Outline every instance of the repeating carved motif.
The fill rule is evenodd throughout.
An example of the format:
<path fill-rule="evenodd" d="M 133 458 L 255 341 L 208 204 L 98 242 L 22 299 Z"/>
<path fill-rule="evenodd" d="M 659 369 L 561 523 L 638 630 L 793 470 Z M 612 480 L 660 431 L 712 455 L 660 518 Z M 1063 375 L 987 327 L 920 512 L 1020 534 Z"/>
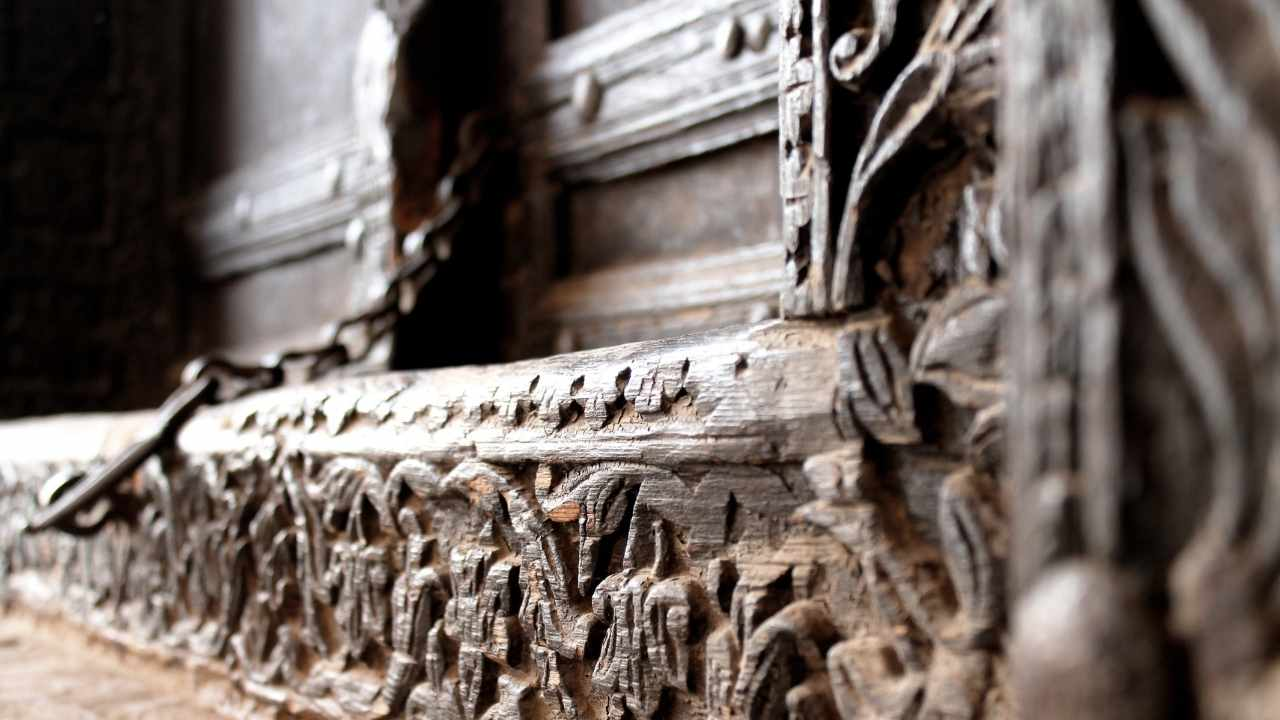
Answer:
<path fill-rule="evenodd" d="M 1000 562 L 989 477 L 957 457 L 943 462 L 950 475 L 932 475 L 914 490 L 935 487 L 934 517 L 921 517 L 881 459 L 868 459 L 875 436 L 856 430 L 844 447 L 795 466 L 697 465 L 671 468 L 636 462 L 507 465 L 467 459 L 451 467 L 413 458 L 390 462 L 355 456 L 320 456 L 270 445 L 228 456 L 152 461 L 141 474 L 141 513 L 135 526 L 112 520 L 96 537 L 6 536 L 6 578 L 60 575 L 69 612 L 138 643 L 223 663 L 246 691 L 267 702 L 328 716 L 488 718 L 544 715 L 563 718 L 740 717 L 978 717 L 990 701 L 992 649 L 998 643 Z M 5 512 L 21 514 L 32 505 L 29 481 L 47 468 L 6 469 Z"/>
<path fill-rule="evenodd" d="M 217 666 L 251 696 L 273 707 L 325 717 L 645 719 L 650 718 L 995 718 L 1011 713 L 1004 677 L 1006 523 L 999 480 L 1004 430 L 1003 327 L 1008 257 L 994 185 L 994 0 L 864 3 L 860 12 L 822 0 L 784 0 L 782 7 L 781 165 L 790 285 L 783 303 L 790 316 L 852 314 L 827 322 L 793 322 L 503 366 L 354 378 L 259 394 L 193 417 L 170 455 L 150 463 L 130 489 L 139 513 L 90 537 L 26 536 L 1 528 L 0 588 L 27 601 L 54 577 L 64 590 L 56 604 L 111 638 Z M 34 504 L 33 490 L 54 467 L 3 467 L 0 512 L 22 518 Z M 851 140 L 833 133 L 832 118 L 870 100 Z"/>
<path fill-rule="evenodd" d="M 555 455 L 548 461 L 455 459 L 449 454 L 345 453 L 307 444 L 329 437 L 336 449 L 370 429 L 369 418 L 393 418 L 392 398 L 414 403 L 403 424 L 373 425 L 379 432 L 449 432 L 432 405 L 415 400 L 411 378 L 387 378 L 384 389 L 368 380 L 257 403 L 256 410 L 228 408 L 194 428 L 227 449 L 150 461 L 134 484 L 135 521 L 110 520 L 98 535 L 26 536 L 4 527 L 4 587 L 29 603 L 42 578 L 55 578 L 65 614 L 122 641 L 222 666 L 255 699 L 297 711 L 335 717 L 995 717 L 1006 708 L 1000 653 L 1003 626 L 1004 519 L 994 469 L 999 465 L 1003 361 L 998 338 L 1005 306 L 1001 281 L 970 276 L 915 313 L 865 313 L 831 330 L 818 344 L 832 357 L 805 356 L 832 376 L 814 392 L 835 401 L 801 432 L 823 438 L 826 451 L 778 456 L 774 462 L 710 462 L 695 448 L 644 459 L 639 443 L 631 460 L 569 460 L 552 440 L 575 436 L 584 459 L 591 443 L 622 431 L 617 418 L 640 412 L 649 422 L 708 422 L 735 406 L 748 432 L 761 420 L 744 398 L 771 391 L 777 403 L 789 377 L 776 351 L 731 344 L 691 361 L 668 352 L 631 362 L 624 374 L 588 368 L 538 372 L 536 400 L 513 398 L 511 411 L 454 409 L 472 427 L 541 423 L 537 431 Z M 22 517 L 34 506 L 34 489 L 57 468 L 5 466 L 2 504 L 8 517 Z M 946 428 L 926 422 L 920 404 L 948 406 Z M 810 330 L 783 324 L 762 338 L 792 338 Z M 214 430 L 230 427 L 239 439 L 225 445 Z M 602 371 L 608 392 L 594 393 Z"/>

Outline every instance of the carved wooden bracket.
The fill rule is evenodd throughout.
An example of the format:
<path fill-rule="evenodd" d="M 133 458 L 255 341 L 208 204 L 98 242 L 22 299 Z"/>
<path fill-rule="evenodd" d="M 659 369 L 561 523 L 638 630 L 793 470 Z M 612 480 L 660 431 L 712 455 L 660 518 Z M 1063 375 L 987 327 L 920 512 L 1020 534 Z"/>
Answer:
<path fill-rule="evenodd" d="M 857 17 L 825 0 L 792 0 L 782 3 L 780 164 L 788 279 L 782 305 L 786 316 L 820 316 L 846 312 L 874 300 L 877 286 L 885 282 L 912 287 L 919 272 L 883 263 L 903 250 L 891 234 L 909 217 L 901 211 L 908 196 L 931 188 L 930 175 L 955 164 L 955 153 L 966 155 L 974 194 L 985 194 L 988 206 L 994 162 L 990 115 L 995 89 L 993 66 L 998 43 L 994 17 L 995 0 L 945 0 L 904 8 L 895 0 L 876 0 Z M 990 262 L 1003 262 L 1006 253 L 998 231 L 985 216 L 975 221 L 973 245 L 962 249 L 972 272 L 985 273 Z M 899 14 L 925 27 L 921 36 L 901 38 Z M 913 53 L 903 62 L 904 52 L 884 53 L 890 47 L 908 46 Z M 865 121 L 851 104 L 864 106 Z M 931 221 L 946 223 L 946 211 Z"/>

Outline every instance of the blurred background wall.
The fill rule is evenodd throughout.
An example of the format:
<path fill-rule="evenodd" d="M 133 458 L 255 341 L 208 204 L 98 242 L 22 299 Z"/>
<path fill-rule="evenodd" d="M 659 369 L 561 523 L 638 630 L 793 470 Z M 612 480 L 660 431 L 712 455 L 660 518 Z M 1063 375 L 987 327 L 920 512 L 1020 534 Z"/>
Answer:
<path fill-rule="evenodd" d="M 112 410 L 158 403 L 168 388 L 163 380 L 180 348 L 182 317 L 177 269 L 180 244 L 170 237 L 170 217 L 178 193 L 183 75 L 184 3 L 157 3 L 140 0 L 0 0 L 0 417 L 71 411 Z"/>

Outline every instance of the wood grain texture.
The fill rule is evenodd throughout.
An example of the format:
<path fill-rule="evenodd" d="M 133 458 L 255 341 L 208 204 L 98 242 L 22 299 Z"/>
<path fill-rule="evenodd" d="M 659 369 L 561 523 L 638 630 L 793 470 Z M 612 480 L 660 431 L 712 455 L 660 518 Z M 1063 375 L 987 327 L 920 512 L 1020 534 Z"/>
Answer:
<path fill-rule="evenodd" d="M 946 225 L 955 220 L 934 197 L 937 180 L 958 154 L 967 158 L 969 193 L 990 186 L 995 159 L 990 117 L 995 95 L 994 60 L 999 43 L 993 18 L 994 0 L 945 0 L 902 7 L 896 2 L 874 2 L 872 14 L 848 17 L 849 7 L 835 7 L 823 0 L 795 0 L 783 3 L 783 34 L 787 44 L 780 58 L 780 158 L 788 280 L 782 303 L 787 317 L 821 316 L 846 312 L 873 301 L 885 282 L 910 290 L 916 284 L 907 276 L 920 270 L 893 265 L 895 254 L 910 261 L 909 243 L 899 244 L 895 234 L 928 238 L 928 224 Z M 913 58 L 895 63 L 880 53 L 883 45 L 895 40 L 915 48 Z M 924 32 L 905 39 L 893 31 L 898 14 L 910 14 Z M 984 228 L 982 238 L 999 240 L 999 233 Z M 1003 256 L 1003 246 L 981 252 Z M 869 114 L 866 122 L 859 118 L 858 105 Z M 851 89 L 857 99 L 837 96 Z M 922 208 L 913 194 L 931 205 Z"/>
<path fill-rule="evenodd" d="M 767 134 L 777 128 L 777 35 L 773 0 L 658 0 L 617 12 L 590 26 L 548 44 L 543 60 L 529 73 L 513 99 L 526 153 L 543 158 L 556 176 L 572 181 L 600 181 L 614 179 Z M 585 121 L 572 101 L 574 83 L 589 76 L 599 89 L 599 110 Z M 725 51 L 717 41 L 726 23 L 737 23 L 756 39 Z"/>
<path fill-rule="evenodd" d="M 543 332 L 554 333 L 574 347 L 564 349 L 606 347 L 628 341 L 679 335 L 702 329 L 757 322 L 777 316 L 778 296 L 783 283 L 779 246 L 771 242 L 723 251 L 637 262 L 585 274 L 556 283 L 545 295 L 538 311 Z"/>
<path fill-rule="evenodd" d="M 1280 117 L 1264 79 L 1280 68 L 1280 24 L 1274 10 L 1252 2 L 1071 3 L 1019 0 L 1008 4 L 1004 159 L 1016 250 L 1013 277 L 1017 309 L 1011 315 L 1014 403 L 1011 411 L 1015 609 L 1010 663 L 1021 699 L 1055 718 L 1260 718 L 1275 713 L 1277 653 L 1260 639 L 1273 633 L 1274 567 L 1280 535 L 1273 486 L 1277 420 L 1277 244 L 1274 194 L 1280 169 L 1277 141 Z"/>
<path fill-rule="evenodd" d="M 801 208 L 829 222 L 820 244 L 789 244 L 791 266 L 755 274 L 767 244 L 691 263 L 646 268 L 667 275 L 667 285 L 612 274 L 552 298 L 566 317 L 677 316 L 688 307 L 738 304 L 783 273 L 792 314 L 831 317 L 764 322 L 501 365 L 347 377 L 260 393 L 198 412 L 180 431 L 174 447 L 148 462 L 122 489 L 121 512 L 93 536 L 22 535 L 17 530 L 49 475 L 91 466 L 97 459 L 38 450 L 0 466 L 0 560 L 0 590 L 16 607 L 41 605 L 129 648 L 225 674 L 252 702 L 286 713 L 331 717 L 639 719 L 646 718 L 1002 718 L 1012 712 L 1004 653 L 1007 523 L 1003 497 L 1005 249 L 994 185 L 992 2 L 945 0 L 909 7 L 881 1 L 861 14 L 815 2 L 785 2 L 779 28 L 758 25 L 758 13 L 777 9 L 756 0 L 661 1 L 638 6 L 551 43 L 521 120 L 541 115 L 547 152 L 522 172 L 580 180 L 610 179 L 785 124 L 782 184 L 789 218 Z M 0 445 L 14 437 L 46 449 L 77 423 L 95 438 L 106 430 L 86 420 L 53 419 L 0 427 Z M 826 113 L 859 105 L 868 111 L 840 152 Z M 775 96 L 797 90 L 806 107 L 774 106 Z M 830 158 L 830 175 L 804 175 L 814 157 Z M 786 42 L 783 64 L 804 82 L 779 81 L 777 54 Z M 871 33 L 864 59 L 847 53 Z M 821 203 L 808 194 L 818 185 L 830 191 Z M 608 292 L 609 308 L 589 307 Z"/>
<path fill-rule="evenodd" d="M 921 438 L 910 416 L 892 415 L 896 435 L 879 431 L 884 401 L 925 383 L 941 389 L 976 426 L 986 399 L 956 375 L 966 358 L 987 354 L 1000 313 L 966 313 L 930 332 L 927 318 L 954 313 L 938 303 L 897 319 L 876 312 L 837 322 L 779 322 L 513 364 L 355 378 L 264 393 L 200 412 L 182 429 L 176 450 L 144 466 L 128 488 L 141 513 L 92 537 L 21 536 L 11 524 L 2 530 L 4 592 L 10 601 L 75 618 L 134 651 L 219 668 L 256 704 L 327 717 L 709 717 L 859 717 L 924 711 L 986 717 L 1007 703 L 996 674 L 1003 533 L 989 460 L 966 438 Z M 33 450 L 0 466 L 6 516 L 21 519 L 47 474 L 94 461 L 58 456 L 52 438 L 78 430 L 87 448 L 128 431 L 101 419 L 56 418 L 0 426 L 0 442 L 23 439 Z M 892 377 L 857 349 L 865 337 L 882 337 L 898 321 L 905 349 Z"/>
<path fill-rule="evenodd" d="M 533 458 L 607 460 L 682 462 L 767 462 L 799 459 L 839 438 L 829 418 L 829 400 L 836 377 L 830 349 L 835 340 L 831 329 L 820 325 L 773 324 L 749 329 L 740 328 L 649 343 L 639 343 L 504 365 L 381 375 L 260 393 L 194 417 L 177 439 L 181 451 L 197 455 L 232 452 L 254 437 L 278 438 L 285 447 L 296 441 L 311 451 L 453 459 L 470 455 L 490 461 L 519 462 Z"/>

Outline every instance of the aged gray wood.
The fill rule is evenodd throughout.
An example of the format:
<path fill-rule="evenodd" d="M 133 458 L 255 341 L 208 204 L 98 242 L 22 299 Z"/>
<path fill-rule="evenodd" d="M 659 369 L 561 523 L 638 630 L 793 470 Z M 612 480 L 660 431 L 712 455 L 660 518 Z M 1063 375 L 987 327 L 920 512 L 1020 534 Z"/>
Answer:
<path fill-rule="evenodd" d="M 41 484 L 54 473 L 91 466 L 126 443 L 147 415 L 58 418 L 0 425 L 0 589 L 8 601 L 67 617 L 119 645 L 230 678 L 254 704 L 324 717 L 565 718 L 1006 718 L 1018 712 L 1049 718 L 1269 718 L 1278 703 L 1274 606 L 1280 545 L 1275 458 L 1280 415 L 1280 209 L 1279 14 L 1262 2 L 1015 0 L 872 1 L 852 9 L 822 0 L 782 0 L 777 30 L 767 32 L 755 0 L 664 1 L 636 7 L 555 42 L 527 85 L 528 176 L 605 181 L 778 127 L 786 261 L 762 271 L 767 244 L 682 263 L 669 259 L 568 280 L 550 293 L 550 313 L 587 345 L 674 321 L 683 312 L 752 303 L 781 277 L 783 312 L 797 318 L 503 365 L 355 377 L 258 394 L 202 412 L 123 489 L 135 511 L 90 537 L 20 535 Z M 324 167 L 308 160 L 295 205 L 271 205 L 285 236 L 337 207 L 308 196 L 326 186 Z M 228 198 L 219 212 L 254 220 L 254 203 Z M 687 83 L 648 95 L 664 72 L 686 74 Z M 546 221 L 545 184 L 529 213 Z M 755 55 L 781 54 L 777 77 Z M 1002 91 L 998 153 L 992 109 Z"/>
<path fill-rule="evenodd" d="M 19 536 L 12 524 L 3 530 L 5 591 L 11 599 L 75 617 L 120 643 L 186 663 L 227 661 L 228 676 L 256 702 L 327 716 L 522 717 L 537 711 L 557 717 L 738 714 L 860 717 L 876 709 L 916 707 L 970 717 L 1004 702 L 991 674 L 993 632 L 1000 621 L 998 509 L 986 462 L 962 448 L 926 443 L 868 451 L 885 389 L 858 380 L 879 373 L 845 350 L 886 327 L 889 317 L 873 312 L 836 323 L 774 323 L 507 365 L 353 378 L 255 395 L 200 413 L 183 428 L 175 453 L 142 469 L 131 488 L 143 507 L 136 524 L 113 523 L 97 537 Z M 147 418 L 58 418 L 0 425 L 0 442 L 27 447 L 1 467 L 5 514 L 20 519 L 51 469 L 84 465 L 97 447 L 105 454 Z M 891 383 L 962 387 L 936 373 L 985 352 L 1001 314 L 969 313 L 940 332 L 924 324 L 906 356 L 920 358 Z M 893 681 L 871 660 L 889 652 L 907 673 Z M 56 440 L 73 431 L 83 447 L 68 457 Z M 864 592 L 891 615 L 866 613 Z"/>
<path fill-rule="evenodd" d="M 891 168 L 900 170 L 913 149 L 957 143 L 978 160 L 971 179 L 974 190 L 989 184 L 990 147 L 988 114 L 995 91 L 993 64 L 998 43 L 992 18 L 995 0 L 949 0 L 918 5 L 926 31 L 921 38 L 910 40 L 917 51 L 879 96 L 864 85 L 864 76 L 875 63 L 882 43 L 889 41 L 900 4 L 891 1 L 875 3 L 871 28 L 859 24 L 833 39 L 831 35 L 845 28 L 831 28 L 827 2 L 795 0 L 783 3 L 784 31 L 788 44 L 782 56 L 782 125 L 780 139 L 789 286 L 782 299 L 787 316 L 821 316 L 848 311 L 867 301 L 875 288 L 868 286 L 870 270 L 883 277 L 874 248 L 888 242 L 864 229 L 881 181 Z M 844 139 L 833 131 L 858 122 L 856 118 L 833 117 L 832 79 L 872 100 L 872 114 L 862 137 L 851 142 L 858 149 L 851 168 L 842 169 L 849 180 L 841 186 L 833 185 L 831 158 Z M 885 201 L 923 189 L 892 184 L 884 188 Z M 930 163 L 925 162 L 914 176 L 927 188 Z M 831 196 L 836 187 L 846 187 L 843 203 Z"/>
<path fill-rule="evenodd" d="M 780 117 L 779 124 L 781 192 L 784 208 L 783 239 L 787 255 L 788 286 L 783 293 L 783 310 L 789 316 L 826 315 L 829 304 L 827 284 L 833 260 L 830 253 L 831 222 L 830 105 L 830 79 L 825 70 L 825 59 L 830 48 L 827 2 L 796 0 L 782 3 L 782 32 L 785 44 L 781 55 L 779 75 Z M 855 302 L 862 300 L 860 294 L 851 299 Z"/>
<path fill-rule="evenodd" d="M 1088 478 L 1094 500 L 1090 513 L 1105 513 L 1108 517 L 1090 516 L 1090 540 L 1101 553 L 1111 552 L 1115 540 L 1106 538 L 1114 518 L 1118 465 L 1115 360 L 1118 337 L 1116 310 L 1110 296 L 1114 264 L 1112 203 L 1102 190 L 1112 182 L 1110 123 L 1105 106 L 1082 99 L 1101 92 L 1113 67 L 1113 47 L 1102 4 L 1013 3 L 1007 15 L 1009 52 L 1022 60 L 1005 66 L 1012 98 L 1002 106 L 1004 142 L 1023 150 L 1007 152 L 1006 192 L 1017 212 L 1010 221 L 1019 243 L 1014 264 L 1014 292 L 1023 299 L 1012 316 L 1013 378 L 1025 390 L 1011 397 L 1010 469 L 1017 506 L 1028 521 L 1015 524 L 1020 549 L 1015 564 L 1015 586 L 1024 587 L 1032 570 L 1021 562 L 1037 567 L 1061 551 L 1056 523 L 1072 493 L 1074 477 Z M 1061 46 L 1077 47 L 1073 38 L 1088 38 L 1072 56 L 1079 65 L 1050 74 L 1054 54 Z M 1093 401 L 1076 410 L 1076 393 L 1088 393 Z M 1053 147 L 1051 156 L 1028 150 Z M 1080 454 L 1071 450 L 1076 441 L 1084 444 Z M 1072 29 L 1062 36 L 1048 27 Z M 1054 297 L 1070 297 L 1069 302 L 1052 302 Z"/>
<path fill-rule="evenodd" d="M 381 158 L 361 139 L 354 124 L 318 131 L 286 150 L 219 179 L 188 204 L 186 227 L 195 249 L 194 267 L 203 278 L 214 279 L 246 272 L 349 244 L 355 222 L 360 224 L 359 240 L 373 246 L 378 234 L 389 234 L 389 194 L 391 167 L 385 156 Z"/>
<path fill-rule="evenodd" d="M 222 352 L 247 361 L 285 346 L 313 346 L 323 341 L 330 323 L 367 307 L 391 273 L 397 234 L 392 224 L 393 167 L 388 112 L 400 39 L 390 17 L 378 7 L 348 3 L 324 11 L 266 3 L 249 7 L 211 6 L 201 10 L 201 38 L 196 48 L 199 85 L 188 109 L 193 127 L 206 134 L 186 159 L 199 185 L 191 189 L 178 218 L 186 248 L 187 303 L 191 308 L 185 353 Z M 391 348 L 386 342 L 366 359 L 368 367 L 386 367 Z M 327 47 L 282 54 L 322 39 Z M 288 78 L 288 70 L 306 65 L 305 78 Z M 269 314 L 256 311 L 265 300 L 277 311 Z"/>
<path fill-rule="evenodd" d="M 641 338 L 656 338 L 682 334 L 699 329 L 760 321 L 777 316 L 778 295 L 783 284 L 783 272 L 779 262 L 780 250 L 776 244 L 764 243 L 725 251 L 641 261 L 569 278 L 550 287 L 539 309 L 540 322 L 556 330 L 559 341 L 572 345 L 557 350 L 604 347 Z"/>
<path fill-rule="evenodd" d="M 700 331 L 732 324 L 778 317 L 778 299 L 782 284 L 781 212 L 775 171 L 776 143 L 769 138 L 761 138 L 691 160 L 616 181 L 563 188 L 560 216 L 562 277 L 538 284 L 531 314 L 531 336 L 539 340 L 541 354 L 591 348 Z M 530 274 L 522 266 L 515 276 L 528 283 Z"/>
<path fill-rule="evenodd" d="M 548 44 L 544 58 L 528 75 L 513 99 L 526 153 L 543 158 L 556 176 L 573 181 L 602 181 L 635 173 L 772 132 L 777 126 L 777 33 L 772 29 L 776 12 L 774 0 L 656 0 L 617 12 L 594 24 Z M 752 29 L 752 42 L 739 43 L 732 53 L 724 51 L 720 39 L 726 25 Z M 597 109 L 584 115 L 580 107 L 589 96 Z"/>
<path fill-rule="evenodd" d="M 835 329 L 824 325 L 774 323 L 489 367 L 467 367 L 339 380 L 260 393 L 197 415 L 180 431 L 178 449 L 193 456 L 228 454 L 263 440 L 286 452 L 296 448 L 325 455 L 340 453 L 456 462 L 467 457 L 514 464 L 534 459 L 552 462 L 641 461 L 675 465 L 687 463 L 767 463 L 799 460 L 839 440 L 828 408 L 836 376 L 833 360 Z"/>
<path fill-rule="evenodd" d="M 1011 317 L 1014 399 L 1011 411 L 1015 612 L 1010 662 L 1022 701 L 1052 718 L 1270 717 L 1280 696 L 1274 646 L 1261 640 L 1274 632 L 1275 563 L 1280 547 L 1274 488 L 1279 366 L 1276 359 L 1278 290 L 1275 191 L 1280 174 L 1280 117 L 1267 79 L 1280 70 L 1280 23 L 1274 9 L 1262 3 L 1139 2 L 1130 4 L 1114 26 L 1111 3 L 1010 0 L 1004 141 L 1014 254 L 1014 291 L 1020 301 Z"/>
<path fill-rule="evenodd" d="M 773 5 L 755 0 L 662 1 L 638 6 L 552 43 L 515 117 L 544 146 L 526 145 L 520 172 L 536 197 L 507 209 L 509 230 L 548 221 L 547 177 L 592 181 L 619 177 L 784 126 L 781 182 L 787 206 L 789 242 L 790 270 L 769 243 L 573 278 L 551 291 L 548 305 L 572 332 L 627 333 L 626 321 L 671 329 L 682 314 L 733 312 L 765 302 L 781 277 L 786 313 L 835 317 L 766 322 L 509 364 L 347 377 L 251 395 L 195 414 L 169 450 L 147 464 L 122 488 L 121 515 L 92 536 L 22 535 L 17 530 L 49 475 L 94 465 L 143 419 L 55 419 L 0 426 L 0 447 L 20 441 L 26 448 L 0 464 L 0 511 L 16 522 L 0 527 L 0 588 L 12 602 L 67 616 L 120 645 L 227 677 L 253 702 L 282 711 L 323 717 L 540 718 L 998 718 L 1012 713 L 1004 654 L 1004 566 L 1010 545 L 1000 477 L 1004 421 L 1002 324 L 1009 305 L 991 131 L 995 37 L 992 2 L 876 3 L 863 18 L 823 1 L 786 1 L 776 30 Z M 831 117 L 826 112 L 863 105 L 869 122 Z M 60 452 L 58 437 L 81 432 L 75 453 Z M 799 227 L 828 223 L 805 247 Z M 848 184 L 843 215 L 829 196 Z M 816 177 L 805 174 L 814 157 L 830 162 Z M 886 57 L 904 65 L 870 73 Z M 289 205 L 289 223 L 308 213 Z"/>

